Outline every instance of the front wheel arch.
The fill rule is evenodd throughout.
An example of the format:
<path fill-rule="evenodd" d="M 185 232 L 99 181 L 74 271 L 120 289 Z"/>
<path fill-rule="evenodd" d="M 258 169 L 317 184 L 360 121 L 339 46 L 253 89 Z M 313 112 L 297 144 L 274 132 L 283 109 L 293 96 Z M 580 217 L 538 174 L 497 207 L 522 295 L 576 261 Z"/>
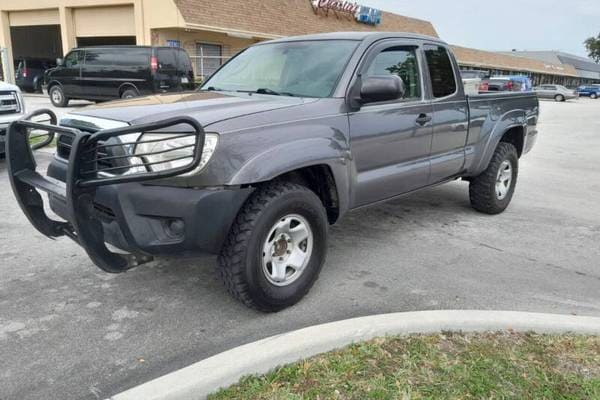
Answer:
<path fill-rule="evenodd" d="M 320 199 L 327 212 L 329 223 L 332 224 L 336 223 L 340 216 L 340 200 L 338 188 L 334 174 L 330 166 L 326 164 L 318 164 L 297 169 L 287 172 L 275 178 L 273 181 L 279 181 L 295 183 L 306 187 L 315 193 Z"/>

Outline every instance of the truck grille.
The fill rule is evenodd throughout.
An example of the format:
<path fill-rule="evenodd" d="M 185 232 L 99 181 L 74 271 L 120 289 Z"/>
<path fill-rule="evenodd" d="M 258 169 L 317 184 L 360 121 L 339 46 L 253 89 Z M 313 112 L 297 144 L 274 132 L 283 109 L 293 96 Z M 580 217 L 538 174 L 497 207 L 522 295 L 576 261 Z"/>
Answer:
<path fill-rule="evenodd" d="M 97 163 L 97 168 L 102 169 L 111 168 L 111 174 L 118 175 L 125 173 L 131 166 L 125 160 L 121 159 L 105 160 L 108 157 L 121 155 L 122 149 L 120 146 L 108 147 L 103 147 L 106 142 L 98 142 L 96 153 Z M 57 142 L 57 156 L 63 159 L 69 160 L 73 141 L 73 137 L 66 135 L 59 135 Z M 124 167 L 121 169 L 117 168 L 119 167 Z"/>
<path fill-rule="evenodd" d="M 0 114 L 11 114 L 20 112 L 20 105 L 18 99 L 17 93 L 14 91 L 0 91 Z"/>

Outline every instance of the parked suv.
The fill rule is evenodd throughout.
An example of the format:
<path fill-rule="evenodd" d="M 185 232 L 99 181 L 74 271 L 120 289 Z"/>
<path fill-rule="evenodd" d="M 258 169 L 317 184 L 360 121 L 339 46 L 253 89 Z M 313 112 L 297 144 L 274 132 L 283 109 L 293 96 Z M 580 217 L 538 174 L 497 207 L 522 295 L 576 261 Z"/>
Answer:
<path fill-rule="evenodd" d="M 574 99 L 578 97 L 578 93 L 561 85 L 554 85 L 550 84 L 548 85 L 542 85 L 538 87 L 534 88 L 534 90 L 537 94 L 539 98 L 553 99 L 558 102 L 563 102 L 570 99 Z"/>
<path fill-rule="evenodd" d="M 532 87 L 531 80 L 526 76 L 495 76 L 490 78 L 488 86 L 488 91 L 508 91 L 517 92 L 528 91 L 532 91 Z"/>
<path fill-rule="evenodd" d="M 24 58 L 17 61 L 16 71 L 15 75 L 16 81 L 16 85 L 24 91 L 31 92 L 42 92 L 45 71 L 52 68 L 56 65 L 55 61 L 48 59 L 42 59 Z"/>
<path fill-rule="evenodd" d="M 77 48 L 68 53 L 64 59 L 57 60 L 58 66 L 47 73 L 46 80 L 51 101 L 57 107 L 66 107 L 70 99 L 101 100 L 120 98 L 133 98 L 141 95 L 188 90 L 194 89 L 194 75 L 190 59 L 186 51 L 180 48 L 170 47 L 126 46 L 113 46 L 111 47 L 99 47 Z"/>
<path fill-rule="evenodd" d="M 582 86 L 577 88 L 577 92 L 579 96 L 584 96 L 589 97 L 593 99 L 596 99 L 600 97 L 600 86 Z"/>
<path fill-rule="evenodd" d="M 488 91 L 490 74 L 485 71 L 475 70 L 461 70 L 460 72 L 463 82 L 465 89 L 465 93 L 469 95 L 477 94 Z"/>

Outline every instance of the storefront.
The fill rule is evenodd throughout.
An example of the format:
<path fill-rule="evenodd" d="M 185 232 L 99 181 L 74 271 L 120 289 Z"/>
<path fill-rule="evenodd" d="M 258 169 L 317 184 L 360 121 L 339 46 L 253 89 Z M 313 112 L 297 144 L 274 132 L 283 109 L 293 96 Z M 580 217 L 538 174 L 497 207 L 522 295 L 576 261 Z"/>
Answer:
<path fill-rule="evenodd" d="M 471 70 L 473 69 L 486 71 L 493 76 L 498 75 L 522 75 L 529 76 L 535 86 L 543 84 L 559 84 L 571 87 L 576 87 L 579 83 L 577 72 L 573 66 L 565 64 L 561 65 L 544 62 L 538 60 L 521 57 L 495 52 L 491 52 L 461 47 L 459 46 L 452 47 L 462 69 Z"/>
<path fill-rule="evenodd" d="M 20 0 L 0 0 L 0 48 L 6 48 L 11 65 L 15 57 L 54 58 L 61 56 L 75 46 L 116 44 L 160 45 L 183 46 L 193 59 L 197 75 L 201 77 L 209 75 L 227 59 L 242 49 L 259 41 L 285 36 L 321 32 L 358 30 L 379 31 L 404 31 L 438 36 L 432 24 L 426 21 L 401 16 L 357 5 L 351 2 L 334 0 L 242 0 L 219 2 L 208 0 Z M 39 39 L 31 41 L 27 39 L 37 35 Z M 36 33 L 45 31 L 52 33 L 43 35 Z"/>
<path fill-rule="evenodd" d="M 437 37 L 437 32 L 430 22 L 373 9 L 350 1 L 340 0 L 234 0 L 223 1 L 202 0 L 0 0 L 0 49 L 4 49 L 6 63 L 11 70 L 15 58 L 23 57 L 52 59 L 62 56 L 75 46 L 124 44 L 179 46 L 185 48 L 193 59 L 196 75 L 201 79 L 211 74 L 224 62 L 239 51 L 256 42 L 285 36 L 338 31 L 390 31 L 418 33 Z M 514 72 L 531 75 L 538 82 L 555 81 L 559 83 L 578 76 L 572 67 L 563 65 L 546 65 L 542 62 L 471 49 L 456 48 L 459 62 L 463 68 L 480 68 L 503 74 Z"/>

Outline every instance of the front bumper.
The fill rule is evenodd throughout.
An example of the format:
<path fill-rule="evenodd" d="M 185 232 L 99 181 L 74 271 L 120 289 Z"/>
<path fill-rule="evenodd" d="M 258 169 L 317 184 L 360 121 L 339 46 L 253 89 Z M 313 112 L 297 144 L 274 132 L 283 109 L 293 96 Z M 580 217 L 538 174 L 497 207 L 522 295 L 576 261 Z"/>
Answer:
<path fill-rule="evenodd" d="M 153 256 L 170 256 L 193 255 L 201 253 L 218 253 L 240 208 L 253 189 L 226 189 L 204 190 L 147 185 L 138 183 L 104 186 L 97 189 L 93 202 L 94 212 L 102 224 L 105 242 L 125 251 Z M 54 195 L 49 195 L 50 207 L 58 215 L 67 221 L 71 219 L 65 199 Z M 62 161 L 54 160 L 47 175 L 56 176 L 56 169 L 63 168 Z"/>
<path fill-rule="evenodd" d="M 6 133 L 9 125 L 13 122 L 22 118 L 25 114 L 19 113 L 12 115 L 9 117 L 4 116 L 4 117 L 0 119 L 0 154 L 4 154 L 6 145 Z"/>
<path fill-rule="evenodd" d="M 91 133 L 56 125 L 56 117 L 50 110 L 40 110 L 10 125 L 7 135 L 7 165 L 12 188 L 22 210 L 36 229 L 50 238 L 68 236 L 82 246 L 95 264 L 106 272 L 116 273 L 125 271 L 140 264 L 150 261 L 155 254 L 175 254 L 202 249 L 215 250 L 230 224 L 249 191 L 199 191 L 143 185 L 151 181 L 181 175 L 195 170 L 200 163 L 205 134 L 202 127 L 196 120 L 183 116 L 153 123 L 130 126 Z M 158 132 L 165 128 L 174 135 L 195 137 L 193 147 L 185 164 L 157 171 L 144 158 L 131 173 L 121 175 L 109 173 L 124 167 L 106 167 L 106 161 L 129 159 L 136 156 L 128 153 L 108 157 L 102 152 L 106 147 L 138 145 L 140 141 L 130 142 L 131 134 Z M 28 138 L 31 129 L 45 131 L 51 136 L 55 133 L 72 137 L 71 149 L 64 183 L 38 173 Z M 46 214 L 41 192 L 46 192 L 51 200 L 52 208 L 66 221 L 55 221 Z M 30 118 L 43 114 L 50 116 L 51 124 L 31 123 Z M 108 249 L 107 243 L 114 245 L 130 253 Z M 116 138 L 122 139 L 117 145 L 110 141 Z M 185 133 L 180 129 L 187 125 Z"/>

